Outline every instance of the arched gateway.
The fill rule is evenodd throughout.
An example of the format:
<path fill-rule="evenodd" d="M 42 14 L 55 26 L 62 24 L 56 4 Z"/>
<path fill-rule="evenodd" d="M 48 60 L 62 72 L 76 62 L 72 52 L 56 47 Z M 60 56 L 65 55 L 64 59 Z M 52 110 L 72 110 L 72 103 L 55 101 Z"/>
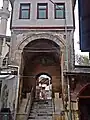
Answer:
<path fill-rule="evenodd" d="M 61 60 L 60 55 L 61 57 L 61 52 L 60 52 L 63 47 L 64 50 L 64 44 L 63 40 L 56 35 L 56 36 L 44 33 L 41 34 L 39 34 L 28 36 L 27 38 L 20 42 L 19 46 L 18 44 L 18 49 L 21 50 L 22 50 L 22 59 L 20 59 L 24 62 L 21 62 L 21 67 L 22 65 L 23 71 L 21 73 L 20 85 L 19 100 L 24 96 L 25 97 L 27 93 L 29 93 L 31 91 L 32 87 L 36 90 L 37 82 L 36 76 L 41 73 L 46 73 L 50 75 L 52 79 L 51 80 L 52 86 L 52 90 L 53 96 L 57 91 L 60 95 L 61 93 Z"/>
<path fill-rule="evenodd" d="M 60 35 L 55 34 L 55 35 L 51 33 L 48 33 L 45 32 L 41 33 L 35 33 L 37 34 L 33 33 L 35 34 L 28 33 L 24 35 L 25 37 L 21 40 L 17 46 L 18 46 L 18 49 L 23 50 L 26 45 L 35 40 L 43 39 L 42 40 L 46 39 L 50 40 L 54 42 L 62 48 L 66 47 L 65 46 L 65 38 L 64 40 L 63 35 L 58 34 Z M 37 42 L 38 42 L 39 41 L 37 41 Z"/>
<path fill-rule="evenodd" d="M 61 95 L 62 92 L 64 97 L 64 91 L 66 95 L 67 93 L 63 88 L 63 91 L 60 89 L 68 86 L 66 86 L 66 81 L 64 77 L 64 70 L 70 69 L 71 70 L 73 69 L 74 65 L 73 66 L 74 60 L 74 51 L 73 47 L 74 47 L 73 41 L 74 23 L 73 15 L 74 7 L 74 1 L 72 0 L 65 1 L 65 0 L 57 2 L 53 0 L 53 3 L 49 1 L 27 0 L 29 1 L 23 0 L 10 0 L 12 5 L 12 12 L 11 19 L 12 17 L 11 24 L 11 38 L 10 45 L 9 64 L 11 68 L 10 69 L 18 68 L 19 69 L 17 77 L 13 84 L 12 89 L 8 87 L 8 95 L 11 99 L 13 94 L 15 95 L 14 99 L 12 99 L 11 104 L 9 100 L 7 100 L 7 107 L 13 107 L 12 113 L 14 110 L 15 112 L 14 117 L 16 117 L 16 120 L 25 120 L 25 118 L 23 118 L 28 116 L 28 120 L 32 119 L 30 115 L 31 111 L 31 106 L 32 102 L 39 105 L 40 109 L 37 107 L 37 111 L 41 110 L 42 112 L 42 105 L 43 107 L 43 111 L 45 112 L 45 116 L 41 115 L 42 116 L 38 116 L 42 113 L 39 113 L 39 115 L 35 113 L 33 116 L 34 116 L 35 120 L 42 120 L 49 119 L 51 120 L 53 116 L 53 112 L 58 117 L 60 117 L 60 113 L 62 113 L 64 104 L 64 99 Z M 52 105 L 52 100 L 48 102 L 48 106 L 46 101 L 42 101 L 43 104 L 39 103 L 41 101 L 33 101 L 37 99 L 37 97 L 35 97 L 39 95 L 36 94 L 38 86 L 39 87 L 41 87 L 43 91 L 48 90 L 52 90 L 53 95 L 54 99 L 54 105 L 50 107 L 51 103 Z M 53 108 L 52 114 L 49 113 L 48 118 L 47 117 L 47 112 L 51 111 Z M 6 5 L 8 0 L 2 0 L 6 2 L 4 6 Z M 41 75 L 45 76 L 49 75 L 48 77 L 44 77 L 43 79 Z M 47 98 L 42 94 L 43 97 L 39 96 L 41 98 Z M 39 85 L 41 84 L 45 84 L 43 89 L 43 85 Z M 36 110 L 36 107 L 35 109 L 33 105 L 33 110 Z M 15 93 L 13 90 L 15 87 Z M 52 89 L 49 87 L 52 86 Z M 8 84 L 6 80 L 6 84 Z M 9 92 L 10 90 L 11 92 L 10 94 Z M 32 100 L 34 98 L 36 98 L 36 99 Z M 45 107 L 46 105 L 46 109 L 44 109 Z M 4 8 L 7 9 L 7 7 Z M 60 7 L 60 9 L 57 8 Z M 5 41 L 8 42 L 8 40 Z M 16 86 L 14 84 L 15 82 Z M 47 89 L 45 87 L 46 85 Z M 18 107 L 19 109 L 16 108 Z"/>

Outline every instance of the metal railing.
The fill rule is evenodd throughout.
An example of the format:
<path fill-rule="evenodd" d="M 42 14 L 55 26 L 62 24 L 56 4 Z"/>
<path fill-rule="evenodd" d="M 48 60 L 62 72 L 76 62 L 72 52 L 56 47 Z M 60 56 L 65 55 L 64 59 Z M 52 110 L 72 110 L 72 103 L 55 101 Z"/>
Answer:
<path fill-rule="evenodd" d="M 17 120 L 28 120 L 28 119 L 30 112 L 31 108 L 34 98 L 34 90 L 35 90 L 33 86 L 30 93 L 28 93 L 29 95 L 27 98 L 27 100 L 25 104 L 25 107 L 21 108 L 25 110 L 22 112 L 19 111 L 16 116 L 17 116 L 16 119 Z M 1 119 L 0 118 L 0 120 L 1 120 Z"/>
<path fill-rule="evenodd" d="M 34 87 L 32 87 L 31 93 L 29 95 L 25 109 L 25 112 L 27 112 L 27 119 L 25 120 L 29 120 L 28 119 L 30 112 L 31 108 L 34 98 Z"/>
<path fill-rule="evenodd" d="M 34 92 L 34 88 L 33 86 L 30 94 L 29 92 L 29 95 L 25 109 L 25 113 L 27 110 L 29 104 L 29 108 L 30 107 L 33 101 L 33 99 L 34 95 L 33 97 Z"/>

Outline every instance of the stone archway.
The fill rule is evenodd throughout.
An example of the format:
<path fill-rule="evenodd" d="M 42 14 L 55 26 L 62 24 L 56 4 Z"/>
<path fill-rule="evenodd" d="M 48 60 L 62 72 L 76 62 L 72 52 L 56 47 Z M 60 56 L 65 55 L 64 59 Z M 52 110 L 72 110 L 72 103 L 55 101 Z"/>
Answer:
<path fill-rule="evenodd" d="M 25 35 L 25 33 L 21 35 L 18 35 L 17 37 L 17 41 L 15 46 L 15 50 L 13 51 L 12 49 L 12 52 L 11 57 L 12 55 L 11 59 L 11 63 L 14 64 L 19 65 L 20 67 L 21 63 L 23 50 L 25 47 L 26 46 L 30 43 L 36 40 L 38 41 L 39 40 L 43 40 L 47 39 L 51 41 L 52 41 L 59 46 L 60 50 L 59 49 L 60 53 L 62 50 L 64 55 L 65 55 L 65 52 L 66 42 L 63 36 L 64 35 L 54 33 L 54 34 L 47 32 L 49 33 L 45 32 L 42 32 L 44 33 L 40 32 L 38 33 L 26 33 Z"/>
<path fill-rule="evenodd" d="M 61 49 L 65 48 L 65 43 L 66 45 L 65 41 L 62 36 L 58 35 L 54 35 L 49 33 L 42 33 L 30 34 L 28 33 L 22 40 L 22 42 L 21 40 L 17 46 L 18 50 L 23 50 L 26 45 L 31 42 L 35 40 L 38 40 L 43 39 L 41 40 L 46 39 L 48 39 L 54 42 L 58 45 L 61 47 L 59 48 L 63 48 Z"/>
<path fill-rule="evenodd" d="M 35 79 L 35 76 L 39 73 L 44 72 L 49 73 L 52 77 L 52 83 L 54 92 L 57 92 L 61 94 L 61 73 L 60 58 L 61 50 L 65 51 L 65 42 L 63 38 L 63 37 L 57 35 L 53 35 L 49 33 L 39 33 L 35 34 L 28 34 L 25 36 L 23 36 L 21 42 L 20 40 L 17 46 L 17 53 L 20 53 L 18 57 L 20 57 L 19 62 L 23 68 L 21 82 L 23 84 L 19 86 L 21 86 L 20 95 L 22 95 L 22 92 L 29 93 L 33 85 L 34 87 L 36 83 Z M 40 54 L 40 52 L 32 52 L 30 51 L 27 53 L 26 54 L 27 48 L 38 47 L 39 49 L 43 48 L 44 45 L 47 49 L 52 47 L 53 46 L 55 48 L 56 52 L 43 52 L 43 50 Z M 41 58 L 49 59 L 49 64 L 45 65 L 46 63 L 44 64 L 38 63 L 38 60 L 43 59 Z M 23 62 L 20 62 L 20 61 L 23 57 Z M 51 60 L 53 64 L 52 66 L 51 64 Z M 24 66 L 22 66 L 22 63 L 24 63 Z M 40 43 L 39 45 L 36 43 Z M 21 53 L 22 55 L 22 56 L 20 55 Z M 33 60 L 33 64 L 32 62 Z M 42 46 L 39 46 L 40 45 Z"/>
<path fill-rule="evenodd" d="M 30 93 L 32 89 L 32 86 L 34 89 L 36 85 L 36 81 L 35 76 L 40 73 L 47 73 L 51 75 L 52 77 L 53 95 L 54 98 L 56 94 L 60 95 L 62 93 L 61 80 L 61 52 L 62 50 L 64 54 L 65 48 L 65 43 L 63 37 L 62 37 L 58 35 L 54 35 L 47 33 L 40 33 L 36 34 L 29 34 L 25 36 L 23 36 L 21 41 L 18 42 L 17 49 L 16 53 L 21 53 L 18 56 L 19 60 L 18 60 L 20 68 L 24 70 L 20 72 L 21 74 L 19 94 L 19 102 L 17 103 L 20 103 L 20 101 L 28 96 L 28 93 Z M 40 50 L 42 47 L 42 50 L 41 52 L 34 49 L 36 51 L 29 51 L 28 53 L 28 47 L 29 49 L 29 50 L 36 47 Z M 53 46 L 55 51 L 45 51 L 43 48 L 45 48 L 46 47 L 48 49 L 52 48 Z M 62 96 L 57 96 L 60 97 Z"/>
<path fill-rule="evenodd" d="M 45 72 L 52 75 L 50 76 L 53 76 L 53 79 L 54 83 L 56 78 L 57 80 L 56 76 L 59 76 L 59 78 L 60 79 L 60 57 L 59 59 L 60 53 L 60 49 L 59 45 L 58 45 L 54 42 L 48 39 L 38 39 L 40 40 L 35 40 L 31 42 L 27 45 L 24 47 L 23 52 L 24 59 L 25 63 L 25 67 L 24 71 L 25 75 L 28 74 L 26 75 L 30 74 L 28 75 L 33 74 L 31 75 L 35 76 L 40 73 L 43 72 Z M 54 50 L 53 52 L 51 48 L 54 48 Z M 31 71 L 29 68 L 30 65 Z M 33 50 L 32 52 L 32 48 L 34 48 Z M 59 82 L 61 80 L 59 80 L 57 81 Z M 55 70 L 58 69 L 58 71 Z M 59 84 L 58 87 L 59 89 Z"/>
<path fill-rule="evenodd" d="M 38 99 L 46 99 L 44 100 L 52 99 L 52 92 L 53 94 L 52 89 L 52 76 L 50 74 L 46 73 L 40 73 L 36 75 L 36 93 L 35 98 Z"/>

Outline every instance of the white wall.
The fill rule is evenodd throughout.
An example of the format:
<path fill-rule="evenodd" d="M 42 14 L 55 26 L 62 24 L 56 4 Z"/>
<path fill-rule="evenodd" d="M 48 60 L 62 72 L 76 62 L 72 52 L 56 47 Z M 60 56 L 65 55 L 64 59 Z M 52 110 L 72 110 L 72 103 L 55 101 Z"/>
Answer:
<path fill-rule="evenodd" d="M 1 94 L 1 104 L 2 106 L 2 102 L 3 102 L 2 100 L 5 96 L 7 91 L 8 93 L 7 106 L 7 108 L 10 108 L 12 112 L 14 108 L 12 107 L 14 107 L 14 103 L 16 99 L 15 97 L 16 95 L 16 86 L 17 82 L 16 84 L 17 78 L 17 77 L 10 75 L 12 76 L 7 77 L 2 79 L 2 83 Z M 3 94 L 3 89 L 6 84 L 7 87 L 4 92 Z M 4 96 L 4 97 L 3 98 L 3 96 Z M 5 99 L 4 98 L 4 100 L 5 100 Z M 1 106 L 0 106 L 0 107 L 1 107 Z"/>
<path fill-rule="evenodd" d="M 45 1 L 41 0 L 15 0 L 14 5 L 13 17 L 12 22 L 12 27 L 63 27 L 65 24 L 65 20 L 63 19 L 54 19 L 54 7 L 53 3 L 52 3 L 48 0 L 43 0 Z M 69 26 L 73 26 L 73 22 L 72 9 L 72 5 L 71 0 L 52 0 L 53 2 L 60 3 L 60 2 L 63 3 L 65 2 L 66 15 L 67 21 L 67 25 Z M 25 19 L 27 20 L 23 19 L 19 19 L 20 3 L 31 3 L 31 8 L 30 19 Z M 44 2 L 48 3 L 48 19 L 37 19 L 37 3 L 42 3 Z"/>

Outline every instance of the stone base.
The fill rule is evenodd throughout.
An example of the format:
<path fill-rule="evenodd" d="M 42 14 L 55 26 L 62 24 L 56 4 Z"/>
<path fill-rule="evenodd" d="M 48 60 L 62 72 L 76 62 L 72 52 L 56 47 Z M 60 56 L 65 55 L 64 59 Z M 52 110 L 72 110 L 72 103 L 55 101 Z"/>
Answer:
<path fill-rule="evenodd" d="M 16 118 L 16 120 L 26 120 L 27 118 L 27 114 L 18 114 Z"/>
<path fill-rule="evenodd" d="M 65 116 L 58 115 L 54 114 L 52 120 L 65 120 Z"/>

